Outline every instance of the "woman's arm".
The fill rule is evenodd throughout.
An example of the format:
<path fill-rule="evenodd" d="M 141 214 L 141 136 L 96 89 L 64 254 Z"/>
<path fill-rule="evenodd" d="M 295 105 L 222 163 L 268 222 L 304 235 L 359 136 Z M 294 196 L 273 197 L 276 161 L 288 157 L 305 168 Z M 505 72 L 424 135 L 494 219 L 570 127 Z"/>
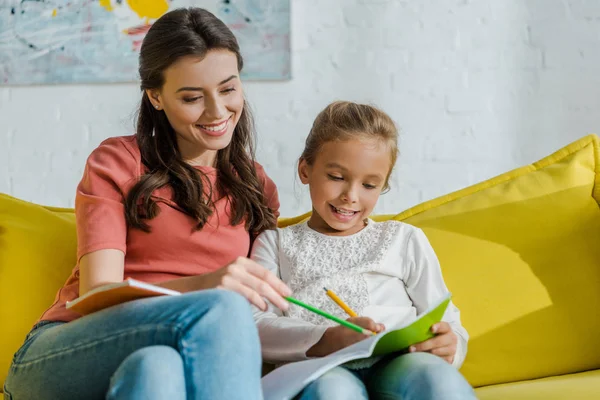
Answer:
<path fill-rule="evenodd" d="M 179 278 L 163 282 L 157 285 L 167 288 L 183 292 L 215 288 L 230 290 L 234 291 L 247 298 L 250 303 L 262 310 L 267 310 L 268 306 L 264 298 L 282 310 L 287 310 L 289 303 L 282 297 L 291 295 L 291 290 L 282 281 L 269 271 L 263 268 L 255 262 L 245 257 L 239 257 L 229 264 L 215 271 L 201 275 Z"/>
<path fill-rule="evenodd" d="M 103 142 L 91 153 L 86 162 L 84 173 L 76 191 L 75 206 L 77 237 L 77 253 L 79 269 L 79 296 L 83 295 L 92 289 L 107 284 L 123 281 L 127 231 L 123 201 L 123 194 L 127 187 L 125 183 L 138 173 L 138 165 L 135 158 L 127 149 L 122 138 L 109 138 Z"/>
<path fill-rule="evenodd" d="M 139 164 L 120 138 L 112 138 L 103 142 L 88 158 L 84 175 L 78 187 L 76 198 L 76 212 L 78 243 L 78 254 L 80 273 L 80 296 L 92 289 L 110 283 L 124 281 L 124 257 L 126 249 L 127 231 L 124 206 L 124 195 L 139 172 Z M 184 292 L 213 288 L 228 289 L 237 292 L 261 309 L 266 309 L 265 298 L 282 309 L 287 309 L 288 304 L 282 297 L 290 294 L 289 288 L 275 276 L 247 258 L 240 257 L 217 271 L 203 275 L 181 278 L 161 283 L 161 286 Z"/>
<path fill-rule="evenodd" d="M 124 252 L 114 249 L 104 249 L 89 253 L 81 257 L 79 265 L 79 294 L 80 296 L 97 287 L 107 284 L 124 281 Z"/>
<path fill-rule="evenodd" d="M 180 278 L 159 283 L 156 285 L 183 292 L 215 288 L 227 289 L 234 291 L 246 297 L 252 304 L 266 311 L 267 305 L 263 297 L 281 309 L 287 309 L 288 304 L 282 297 L 290 294 L 289 288 L 274 275 L 251 260 L 240 257 L 228 265 L 214 272 L 202 275 Z M 124 281 L 124 252 L 114 249 L 103 249 L 86 254 L 80 260 L 79 269 L 80 273 L 79 282 L 79 290 L 80 296 L 97 287 L 107 284 Z"/>

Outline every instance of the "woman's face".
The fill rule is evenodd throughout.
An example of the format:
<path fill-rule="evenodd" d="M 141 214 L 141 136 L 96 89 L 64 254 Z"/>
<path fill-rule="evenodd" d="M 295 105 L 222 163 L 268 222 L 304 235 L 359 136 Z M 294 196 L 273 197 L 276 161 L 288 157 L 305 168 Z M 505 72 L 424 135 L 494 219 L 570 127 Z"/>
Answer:
<path fill-rule="evenodd" d="M 155 90 L 148 90 L 148 95 L 154 107 L 160 112 L 164 111 L 177 136 L 178 147 L 185 162 L 195 165 L 214 166 L 217 151 L 227 147 L 232 139 L 234 129 L 240 118 L 244 105 L 243 89 L 240 81 L 236 55 L 228 50 L 210 50 L 204 58 L 191 57 L 183 57 L 164 71 L 165 82 L 162 88 Z"/>

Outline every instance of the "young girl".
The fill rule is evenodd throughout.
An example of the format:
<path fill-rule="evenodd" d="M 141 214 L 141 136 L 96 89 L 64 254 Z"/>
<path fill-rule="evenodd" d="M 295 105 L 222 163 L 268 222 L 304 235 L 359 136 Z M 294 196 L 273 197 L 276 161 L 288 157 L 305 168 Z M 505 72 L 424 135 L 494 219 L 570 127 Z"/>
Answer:
<path fill-rule="evenodd" d="M 347 315 L 324 293 L 324 287 L 334 290 L 361 317 L 349 318 L 351 322 L 376 332 L 409 322 L 448 293 L 435 253 L 421 229 L 396 221 L 377 223 L 368 219 L 382 191 L 388 188 L 389 178 L 397 156 L 397 130 L 392 120 L 383 112 L 371 106 L 337 101 L 325 108 L 316 118 L 299 162 L 298 172 L 302 183 L 309 185 L 313 211 L 308 222 L 282 229 L 265 231 L 257 238 L 252 251 L 252 259 L 277 275 L 292 289 L 296 298 L 344 319 Z M 361 360 L 333 369 L 309 385 L 300 395 L 299 399 L 360 399 L 364 398 L 401 399 L 475 399 L 473 390 L 457 370 L 465 358 L 468 336 L 461 324 L 458 309 L 451 303 L 442 322 L 431 327 L 436 337 L 411 347 L 407 354 Z M 325 356 L 366 338 L 361 334 L 341 326 L 299 307 L 291 306 L 287 312 L 276 310 L 255 312 L 265 362 L 280 363 Z"/>

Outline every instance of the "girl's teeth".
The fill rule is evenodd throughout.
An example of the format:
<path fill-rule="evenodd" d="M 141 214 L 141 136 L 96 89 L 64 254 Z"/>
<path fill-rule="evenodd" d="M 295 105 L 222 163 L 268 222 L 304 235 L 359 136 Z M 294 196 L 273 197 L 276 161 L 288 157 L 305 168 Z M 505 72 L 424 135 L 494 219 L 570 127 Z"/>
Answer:
<path fill-rule="evenodd" d="M 337 212 L 344 215 L 352 215 L 356 212 L 351 211 L 347 211 L 341 210 L 337 208 L 334 207 L 336 211 Z"/>

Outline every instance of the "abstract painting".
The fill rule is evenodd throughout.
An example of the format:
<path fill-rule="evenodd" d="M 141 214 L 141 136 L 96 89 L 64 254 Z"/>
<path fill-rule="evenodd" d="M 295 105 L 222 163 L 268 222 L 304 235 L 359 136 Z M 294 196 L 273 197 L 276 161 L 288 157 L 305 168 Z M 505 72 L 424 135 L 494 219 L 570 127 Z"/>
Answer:
<path fill-rule="evenodd" d="M 145 34 L 155 20 L 168 11 L 176 8 L 193 6 L 202 7 L 212 12 L 227 24 L 237 37 L 244 57 L 245 64 L 242 77 L 253 80 L 281 80 L 290 79 L 290 0 L 0 0 L 0 85 L 17 85 L 69 83 L 101 83 L 134 82 L 138 80 L 137 69 L 139 49 Z"/>

